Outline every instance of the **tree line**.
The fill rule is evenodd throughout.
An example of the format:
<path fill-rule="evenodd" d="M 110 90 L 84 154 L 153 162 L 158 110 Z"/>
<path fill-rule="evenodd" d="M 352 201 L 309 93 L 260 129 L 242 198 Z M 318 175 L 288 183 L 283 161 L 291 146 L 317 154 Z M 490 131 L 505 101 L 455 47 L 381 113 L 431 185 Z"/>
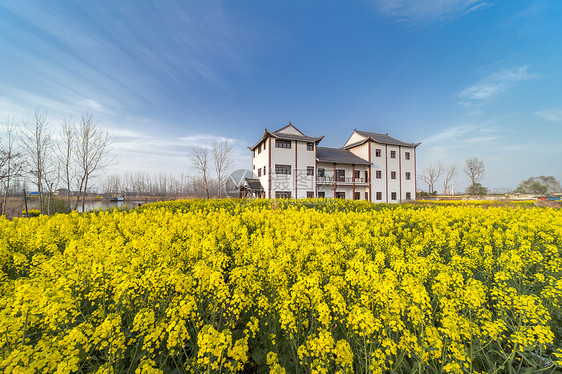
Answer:
<path fill-rule="evenodd" d="M 441 162 L 437 162 L 425 168 L 419 176 L 422 181 L 428 184 L 429 194 L 433 194 L 437 193 L 434 187 L 437 182 L 441 179 L 443 186 L 443 194 L 454 194 L 452 187 L 459 171 L 456 165 L 452 164 L 448 166 L 443 165 Z M 467 193 L 474 195 L 486 194 L 487 190 L 481 184 L 485 171 L 485 166 L 484 162 L 476 157 L 465 159 L 465 165 L 462 170 L 470 182 L 470 185 L 467 190 Z"/>
<path fill-rule="evenodd" d="M 418 177 L 420 180 L 428 185 L 428 194 L 433 194 L 437 193 L 435 186 L 440 179 L 443 187 L 442 194 L 453 194 L 452 185 L 458 173 L 458 167 L 454 164 L 447 166 L 440 162 L 437 162 L 426 167 Z M 485 173 L 485 166 L 484 162 L 476 157 L 465 159 L 465 165 L 462 170 L 468 179 L 470 184 L 466 191 L 469 195 L 480 195 L 487 194 L 487 190 L 481 183 Z M 520 182 L 519 186 L 513 191 L 516 193 L 524 193 L 543 194 L 560 191 L 560 183 L 552 176 L 540 176 L 538 177 L 532 177 Z"/>
<path fill-rule="evenodd" d="M 14 191 L 14 186 L 23 187 L 25 193 L 26 182 L 30 182 L 36 190 L 41 214 L 51 214 L 51 202 L 56 190 L 63 185 L 68 191 L 73 191 L 74 201 L 71 202 L 71 193 L 67 194 L 67 205 L 69 209 L 77 209 L 81 202 L 83 209 L 86 194 L 89 187 L 101 171 L 114 164 L 116 160 L 110 149 L 115 137 L 101 129 L 91 113 L 82 114 L 77 121 L 70 117 L 65 117 L 56 131 L 47 119 L 47 114 L 36 109 L 31 118 L 23 119 L 19 122 L 12 118 L 4 121 L 2 125 L 3 134 L 0 140 L 0 183 L 3 192 L 2 203 L 2 214 L 6 213 L 6 203 L 8 195 Z"/>
<path fill-rule="evenodd" d="M 182 174 L 178 177 L 168 173 L 152 173 L 144 171 L 127 172 L 120 174 L 111 174 L 101 181 L 98 187 L 98 193 L 102 194 L 140 196 L 195 197 L 206 198 L 221 197 L 225 195 L 225 185 L 227 174 L 233 163 L 233 146 L 225 139 L 221 141 L 214 139 L 211 147 L 199 145 L 191 147 L 187 155 L 192 163 L 192 169 L 196 175 Z"/>
<path fill-rule="evenodd" d="M 0 181 L 2 214 L 5 216 L 8 196 L 27 194 L 31 192 L 27 187 L 30 183 L 37 196 L 39 207 L 42 214 L 51 214 L 55 195 L 63 196 L 68 210 L 76 210 L 80 207 L 84 210 L 87 193 L 119 195 L 139 195 L 181 197 L 223 197 L 227 174 L 232 164 L 233 147 L 228 140 L 214 140 L 212 146 L 193 146 L 187 153 L 187 157 L 192 163 L 195 176 L 185 175 L 176 176 L 165 173 L 149 173 L 145 171 L 127 172 L 120 174 L 111 174 L 101 178 L 102 172 L 117 163 L 111 147 L 115 140 L 114 136 L 101 129 L 91 113 L 85 113 L 75 120 L 72 116 L 66 117 L 55 127 L 50 123 L 45 112 L 36 110 L 30 118 L 25 118 L 20 121 L 11 118 L 0 123 Z"/>

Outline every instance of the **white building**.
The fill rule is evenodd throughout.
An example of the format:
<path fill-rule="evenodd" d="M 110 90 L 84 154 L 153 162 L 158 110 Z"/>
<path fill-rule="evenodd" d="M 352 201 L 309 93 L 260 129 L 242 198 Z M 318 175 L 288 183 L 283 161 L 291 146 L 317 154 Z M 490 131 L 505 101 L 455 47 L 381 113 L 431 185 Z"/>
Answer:
<path fill-rule="evenodd" d="M 379 134 L 355 130 L 342 148 L 329 148 L 317 146 L 323 138 L 306 136 L 290 123 L 277 131 L 270 131 L 266 129 L 261 139 L 250 149 L 253 153 L 252 164 L 254 179 L 247 179 L 242 187 L 246 196 L 259 196 L 269 198 L 289 197 L 294 198 L 331 197 L 378 202 L 401 202 L 406 200 L 415 199 L 416 183 L 416 148 L 420 143 L 406 143 L 395 139 L 385 134 Z"/>

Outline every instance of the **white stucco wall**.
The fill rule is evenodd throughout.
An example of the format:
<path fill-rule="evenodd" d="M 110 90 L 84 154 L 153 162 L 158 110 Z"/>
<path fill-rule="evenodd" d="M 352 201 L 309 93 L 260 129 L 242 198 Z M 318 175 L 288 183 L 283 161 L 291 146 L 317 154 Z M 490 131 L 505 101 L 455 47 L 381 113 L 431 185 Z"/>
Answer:
<path fill-rule="evenodd" d="M 307 198 L 307 192 L 315 192 L 316 159 L 316 154 L 315 149 L 311 151 L 307 150 L 307 142 L 297 141 L 297 164 L 296 168 L 297 174 L 296 184 L 297 190 L 296 194 L 297 198 Z M 309 176 L 307 174 L 307 167 L 313 167 L 314 169 L 313 175 Z"/>
<path fill-rule="evenodd" d="M 386 162 L 385 145 L 372 142 L 371 145 L 371 160 L 372 164 L 371 171 L 372 174 L 371 179 L 372 184 L 371 185 L 372 196 L 371 199 L 372 202 L 386 202 Z M 382 196 L 382 200 L 376 200 L 377 192 L 381 192 Z M 381 149 L 381 157 L 376 157 L 376 149 Z M 377 170 L 381 172 L 381 178 L 376 178 L 376 174 Z"/>
<path fill-rule="evenodd" d="M 345 144 L 344 146 L 358 142 L 359 142 L 365 139 L 365 137 L 361 135 L 360 135 L 354 131 L 354 133 L 353 133 Z"/>
<path fill-rule="evenodd" d="M 406 201 L 406 193 L 410 192 L 411 199 L 414 200 L 416 195 L 415 192 L 416 171 L 415 168 L 415 149 L 412 147 L 401 147 L 402 173 L 401 175 L 402 179 L 402 201 Z M 410 152 L 410 160 L 406 160 L 405 156 L 406 152 Z M 410 180 L 406 180 L 406 172 L 410 172 Z"/>
<path fill-rule="evenodd" d="M 415 155 L 414 148 L 394 145 L 386 145 L 373 142 L 371 146 L 372 174 L 372 189 L 373 201 L 377 203 L 376 196 L 376 192 L 382 192 L 382 200 L 377 200 L 380 202 L 398 203 L 406 200 L 406 193 L 410 193 L 412 199 L 415 199 Z M 381 170 L 381 178 L 377 180 L 376 175 L 377 170 Z M 381 157 L 376 157 L 376 149 L 381 149 Z M 406 160 L 405 156 L 406 152 L 410 152 L 410 160 Z M 391 158 L 391 151 L 395 151 L 397 158 Z M 410 172 L 410 180 L 406 180 L 406 172 Z M 392 192 L 396 192 L 396 199 L 392 200 Z M 396 174 L 396 179 L 392 179 L 392 174 L 393 170 Z"/>
<path fill-rule="evenodd" d="M 369 143 L 367 142 L 363 144 L 349 149 L 349 151 L 361 158 L 365 160 L 368 160 L 369 154 L 368 156 Z"/>
<path fill-rule="evenodd" d="M 288 134 L 301 136 L 304 135 L 297 130 L 297 129 L 290 125 L 290 126 L 287 127 L 281 130 L 277 131 L 277 133 Z"/>
<path fill-rule="evenodd" d="M 291 198 L 307 198 L 307 192 L 315 192 L 315 176 L 316 170 L 315 165 L 316 161 L 315 151 L 311 151 L 307 150 L 307 141 L 299 141 L 291 140 L 291 149 L 283 148 L 275 148 L 275 139 L 272 139 L 271 158 L 272 158 L 271 167 L 272 171 L 271 180 L 271 198 L 275 197 L 275 191 L 291 191 Z M 275 174 L 275 164 L 284 165 L 291 165 L 291 175 L 281 174 Z M 307 175 L 307 167 L 314 167 L 314 174 L 310 176 Z"/>
<path fill-rule="evenodd" d="M 264 140 L 254 151 L 255 156 L 252 160 L 252 170 L 254 177 L 259 179 L 262 186 L 266 194 L 265 197 L 267 197 L 268 185 L 268 179 L 267 175 L 269 174 L 270 170 L 268 170 L 268 152 L 269 142 L 269 138 Z M 261 169 L 262 171 L 261 177 L 258 178 L 258 169 Z M 263 174 L 263 170 L 264 166 L 266 169 L 266 175 Z M 258 148 L 261 148 L 261 152 L 258 154 Z M 263 148 L 266 143 L 265 150 Z"/>

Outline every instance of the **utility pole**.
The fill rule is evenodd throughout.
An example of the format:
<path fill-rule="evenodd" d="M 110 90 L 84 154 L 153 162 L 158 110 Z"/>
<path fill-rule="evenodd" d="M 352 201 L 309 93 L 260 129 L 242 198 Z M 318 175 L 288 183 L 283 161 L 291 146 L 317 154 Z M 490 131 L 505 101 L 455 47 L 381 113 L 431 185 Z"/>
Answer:
<path fill-rule="evenodd" d="M 28 212 L 27 197 L 25 187 L 23 189 L 24 199 L 25 207 L 26 217 L 28 217 Z"/>

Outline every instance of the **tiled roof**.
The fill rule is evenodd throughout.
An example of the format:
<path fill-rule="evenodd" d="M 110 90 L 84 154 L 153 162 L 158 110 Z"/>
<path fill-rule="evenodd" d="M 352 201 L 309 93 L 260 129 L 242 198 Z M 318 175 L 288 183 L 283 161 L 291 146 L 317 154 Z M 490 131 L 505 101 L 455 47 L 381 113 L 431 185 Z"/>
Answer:
<path fill-rule="evenodd" d="M 351 164 L 370 165 L 370 162 L 359 157 L 348 150 L 333 148 L 322 147 L 318 147 L 316 157 L 319 162 L 323 162 L 342 163 Z"/>
<path fill-rule="evenodd" d="M 246 178 L 245 181 L 247 186 L 249 190 L 258 191 L 262 191 L 264 190 L 259 180 L 260 179 L 254 179 Z"/>
<path fill-rule="evenodd" d="M 422 143 L 406 143 L 391 137 L 387 134 L 381 134 L 361 131 L 355 130 L 355 132 L 367 138 L 371 138 L 374 141 L 378 143 L 383 144 L 397 145 L 411 147 L 416 147 Z M 345 147 L 346 148 L 363 143 L 359 142 L 357 143 L 351 144 Z"/>
<path fill-rule="evenodd" d="M 282 133 L 278 132 L 284 128 L 273 132 L 266 129 L 265 130 L 264 134 L 260 140 L 253 146 L 248 148 L 253 151 L 259 144 L 269 136 L 273 137 L 272 138 L 288 140 L 294 140 L 312 142 L 318 142 L 325 137 L 308 137 L 310 136 Z"/>
<path fill-rule="evenodd" d="M 289 134 L 285 133 L 273 132 L 274 136 L 273 137 L 281 139 L 296 140 L 300 140 L 304 141 L 313 142 L 323 139 L 323 137 L 316 138 L 303 135 Z"/>

